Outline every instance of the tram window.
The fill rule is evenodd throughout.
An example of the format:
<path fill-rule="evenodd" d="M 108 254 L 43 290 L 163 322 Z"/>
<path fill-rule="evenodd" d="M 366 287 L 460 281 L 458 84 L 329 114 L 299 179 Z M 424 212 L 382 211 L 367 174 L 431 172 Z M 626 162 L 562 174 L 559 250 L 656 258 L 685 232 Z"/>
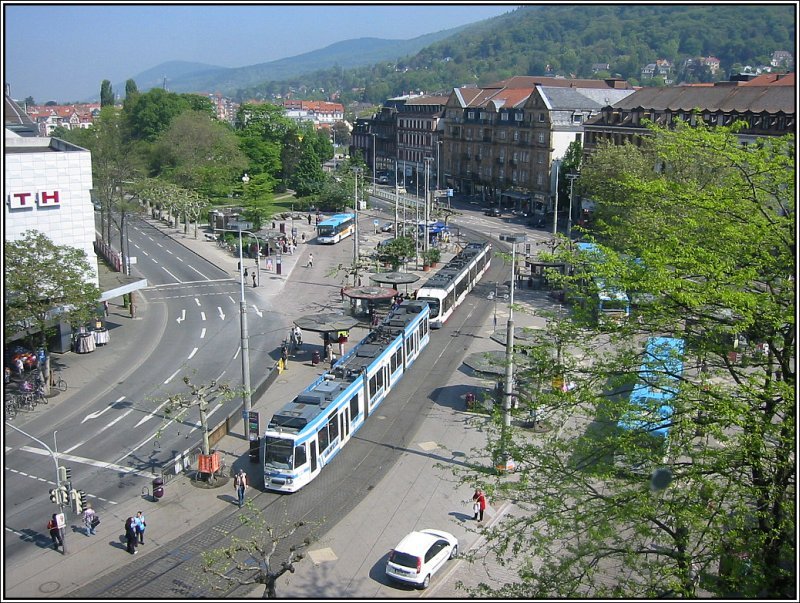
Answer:
<path fill-rule="evenodd" d="M 355 419 L 358 414 L 359 410 L 358 399 L 358 393 L 351 398 L 350 403 L 350 414 L 351 418 Z"/>
<path fill-rule="evenodd" d="M 393 374 L 398 367 L 396 355 L 392 355 L 390 359 L 390 370 Z"/>
<path fill-rule="evenodd" d="M 326 450 L 330 442 L 328 434 L 328 425 L 323 425 L 318 434 L 319 445 L 319 449 L 320 453 Z"/>
<path fill-rule="evenodd" d="M 337 415 L 331 418 L 328 424 L 328 431 L 330 440 L 332 441 L 338 438 L 339 433 Z"/>
<path fill-rule="evenodd" d="M 369 396 L 371 400 L 375 395 L 377 390 L 377 380 L 376 375 L 373 375 L 369 380 Z"/>
<path fill-rule="evenodd" d="M 395 355 L 395 362 L 396 368 L 402 366 L 402 347 L 399 347 L 396 352 Z"/>
<path fill-rule="evenodd" d="M 376 382 L 377 386 L 376 391 L 379 390 L 384 387 L 384 373 L 383 369 L 380 369 L 376 375 Z"/>
<path fill-rule="evenodd" d="M 295 462 L 294 467 L 298 467 L 304 465 L 307 461 L 307 457 L 306 452 L 305 445 L 295 446 L 295 456 L 294 460 Z"/>

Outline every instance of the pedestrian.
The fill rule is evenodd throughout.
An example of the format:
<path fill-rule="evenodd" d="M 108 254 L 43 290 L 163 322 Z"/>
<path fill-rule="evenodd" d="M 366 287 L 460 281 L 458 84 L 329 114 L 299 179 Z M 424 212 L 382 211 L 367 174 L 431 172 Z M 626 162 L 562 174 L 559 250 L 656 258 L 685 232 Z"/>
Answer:
<path fill-rule="evenodd" d="M 138 539 L 139 544 L 144 544 L 144 534 L 146 526 L 145 516 L 142 511 L 137 511 L 135 518 L 135 528 Z"/>
<path fill-rule="evenodd" d="M 14 363 L 17 374 L 21 377 L 23 375 L 24 371 L 24 364 L 22 359 L 19 355 L 14 359 Z"/>
<path fill-rule="evenodd" d="M 238 474 L 234 477 L 234 486 L 237 493 L 238 499 L 238 505 L 241 509 L 245 501 L 245 496 L 247 485 L 247 477 L 243 469 L 240 469 Z"/>
<path fill-rule="evenodd" d="M 61 533 L 61 529 L 58 524 L 57 514 L 53 513 L 52 517 L 48 522 L 47 527 L 49 531 L 53 544 L 55 550 L 58 550 L 58 547 L 64 545 L 63 537 Z"/>
<path fill-rule="evenodd" d="M 307 218 L 308 225 L 311 225 L 312 219 L 312 217 L 310 213 L 309 215 L 308 213 Z"/>
<path fill-rule="evenodd" d="M 252 274 L 253 284 L 254 289 L 257 285 L 257 272 L 254 270 Z"/>
<path fill-rule="evenodd" d="M 327 341 L 325 345 L 324 352 L 325 350 L 325 360 L 330 360 L 332 355 L 332 345 L 330 341 Z"/>
<path fill-rule="evenodd" d="M 245 279 L 248 278 L 249 274 L 247 267 L 246 269 L 245 267 L 244 272 L 244 277 Z"/>
<path fill-rule="evenodd" d="M 302 243 L 305 243 L 305 233 L 301 233 L 301 239 Z"/>
<path fill-rule="evenodd" d="M 334 367 L 336 361 L 336 357 L 332 350 L 331 351 L 329 356 L 330 362 L 330 370 L 332 371 Z"/>
<path fill-rule="evenodd" d="M 281 361 L 284 369 L 287 368 L 288 364 L 288 350 L 286 345 L 285 342 L 282 344 L 281 351 Z"/>
<path fill-rule="evenodd" d="M 302 345 L 302 332 L 301 330 L 298 326 L 294 325 L 293 330 L 297 347 L 297 349 L 300 349 Z"/>
<path fill-rule="evenodd" d="M 8 366 L 4 366 L 4 384 L 9 384 L 11 380 L 11 370 Z"/>
<path fill-rule="evenodd" d="M 344 286 L 342 286 L 340 290 L 340 297 L 342 302 L 344 301 L 345 297 Z"/>
<path fill-rule="evenodd" d="M 342 356 L 344 355 L 344 346 L 347 341 L 347 338 L 344 332 L 340 332 L 338 337 L 339 351 L 339 355 Z"/>
<path fill-rule="evenodd" d="M 486 499 L 485 495 L 481 489 L 477 488 L 474 493 L 472 499 L 474 502 L 473 507 L 474 515 L 474 519 L 479 522 L 483 522 L 484 513 L 486 506 Z"/>
<path fill-rule="evenodd" d="M 83 513 L 83 523 L 85 528 L 86 536 L 95 535 L 95 530 L 99 522 L 99 518 L 94 510 L 91 506 L 92 505 L 88 503 Z M 97 523 L 94 523 L 96 519 Z"/>
<path fill-rule="evenodd" d="M 307 264 L 307 266 L 305 267 L 309 268 L 313 267 L 313 254 L 310 253 L 309 256 Z"/>
<path fill-rule="evenodd" d="M 103 301 L 103 304 L 105 317 L 108 317 L 109 315 L 109 306 L 108 301 Z"/>
<path fill-rule="evenodd" d="M 137 541 L 136 526 L 136 518 L 132 516 L 125 521 L 125 536 L 127 552 L 134 555 L 138 553 L 136 545 Z"/>

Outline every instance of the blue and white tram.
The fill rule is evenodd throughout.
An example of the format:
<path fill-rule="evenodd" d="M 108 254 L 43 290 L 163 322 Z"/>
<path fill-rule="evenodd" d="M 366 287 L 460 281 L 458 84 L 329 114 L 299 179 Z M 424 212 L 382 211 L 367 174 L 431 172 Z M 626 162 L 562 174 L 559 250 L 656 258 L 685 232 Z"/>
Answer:
<path fill-rule="evenodd" d="M 325 465 L 329 463 L 384 399 L 429 342 L 429 306 L 418 301 L 409 300 L 392 310 L 380 324 L 334 365 L 332 371 L 321 376 L 271 418 L 261 444 L 265 489 L 293 493 L 314 479 Z"/>
<path fill-rule="evenodd" d="M 417 300 L 427 302 L 431 308 L 431 328 L 440 328 L 484 274 L 489 267 L 491 256 L 491 243 L 470 243 L 424 284 L 417 292 Z"/>

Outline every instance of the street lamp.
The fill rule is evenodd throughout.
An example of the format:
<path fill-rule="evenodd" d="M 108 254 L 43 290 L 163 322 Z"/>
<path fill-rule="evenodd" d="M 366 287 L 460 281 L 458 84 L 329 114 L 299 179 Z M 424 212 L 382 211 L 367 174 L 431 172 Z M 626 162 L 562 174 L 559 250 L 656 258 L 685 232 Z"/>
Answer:
<path fill-rule="evenodd" d="M 424 227 L 425 237 L 423 247 L 423 253 L 427 253 L 429 245 L 429 167 L 433 159 L 430 157 L 424 157 L 425 167 L 425 202 L 424 211 L 425 229 Z"/>
<path fill-rule="evenodd" d="M 440 147 L 444 142 L 441 140 L 437 140 L 436 145 L 436 191 L 440 190 L 440 180 L 439 176 L 440 172 Z"/>
<path fill-rule="evenodd" d="M 554 215 L 553 233 L 554 239 L 557 234 L 558 205 L 558 190 L 559 176 L 560 160 L 555 160 L 553 163 L 556 169 L 555 190 Z"/>
<path fill-rule="evenodd" d="M 509 308 L 509 315 L 507 323 L 506 342 L 506 365 L 505 384 L 502 409 L 503 413 L 503 422 L 501 434 L 501 447 L 499 463 L 504 471 L 514 469 L 514 461 L 509 457 L 507 437 L 511 424 L 511 404 L 513 393 L 513 360 L 514 338 L 513 310 L 514 296 L 514 288 L 516 276 L 516 266 L 515 249 L 517 243 L 525 242 L 528 237 L 524 234 L 500 234 L 500 240 L 511 244 L 512 254 L 512 263 Z"/>
<path fill-rule="evenodd" d="M 571 235 L 572 222 L 573 202 L 573 185 L 575 180 L 579 177 L 579 173 L 570 173 L 565 176 L 570 180 L 570 191 L 569 210 L 567 226 L 567 238 L 570 239 Z"/>
<path fill-rule="evenodd" d="M 358 176 L 363 170 L 359 167 L 353 167 L 352 170 L 354 174 L 354 210 L 355 214 L 354 227 L 354 277 L 354 286 L 356 286 L 358 281 L 359 248 L 358 215 Z"/>
<path fill-rule="evenodd" d="M 372 190 L 374 194 L 376 182 L 375 180 L 376 172 L 376 143 L 377 133 L 373 133 L 370 134 L 372 137 L 373 163 L 372 166 Z"/>

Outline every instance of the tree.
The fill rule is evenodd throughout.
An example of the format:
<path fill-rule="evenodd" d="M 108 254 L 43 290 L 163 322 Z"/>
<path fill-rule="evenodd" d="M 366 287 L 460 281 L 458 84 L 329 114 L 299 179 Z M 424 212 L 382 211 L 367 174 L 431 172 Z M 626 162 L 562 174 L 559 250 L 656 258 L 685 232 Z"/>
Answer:
<path fill-rule="evenodd" d="M 276 582 L 287 572 L 294 573 L 294 565 L 305 558 L 304 550 L 310 545 L 311 540 L 307 537 L 297 544 L 290 544 L 279 565 L 273 561 L 279 547 L 293 540 L 297 532 L 306 525 L 303 521 L 296 522 L 283 532 L 274 526 L 267 523 L 263 512 L 255 508 L 251 501 L 247 501 L 240 519 L 243 527 L 248 533 L 243 539 L 233 535 L 229 546 L 201 553 L 206 581 L 209 574 L 224 581 L 228 585 L 264 585 L 263 598 L 277 598 Z M 218 582 L 217 588 L 221 588 Z"/>
<path fill-rule="evenodd" d="M 378 256 L 379 261 L 391 264 L 393 270 L 397 270 L 399 266 L 410 259 L 415 257 L 416 251 L 415 241 L 409 237 L 399 237 L 392 240 L 388 243 L 380 248 Z"/>
<path fill-rule="evenodd" d="M 720 597 L 792 598 L 795 581 L 795 369 L 796 345 L 794 285 L 795 200 L 793 136 L 741 146 L 734 129 L 676 126 L 668 130 L 653 127 L 640 147 L 598 149 L 582 169 L 582 178 L 601 215 L 594 236 L 605 252 L 603 261 L 591 260 L 578 269 L 578 259 L 565 240 L 552 257 L 576 266 L 575 274 L 563 279 L 577 291 L 596 274 L 649 301 L 635 306 L 635 319 L 598 325 L 576 311 L 566 320 L 550 315 L 553 324 L 571 324 L 557 339 L 560 353 L 556 368 L 577 385 L 569 393 L 550 386 L 535 397 L 540 411 L 545 404 L 552 431 L 534 436 L 512 429 L 512 454 L 519 467 L 513 479 L 466 472 L 469 480 L 483 482 L 499 496 L 514 499 L 529 512 L 492 529 L 487 539 L 501 557 L 522 559 L 519 582 L 499 588 L 484 585 L 477 594 L 509 597 L 695 597 L 699 591 Z M 628 410 L 631 384 L 643 378 L 638 370 L 647 336 L 675 336 L 685 341 L 682 373 L 673 399 L 666 442 L 641 429 L 620 429 L 616 422 Z M 541 334 L 533 368 L 522 375 L 534 381 L 553 364 L 555 339 Z M 496 448 L 501 417 L 496 416 L 489 450 Z M 650 481 L 651 472 L 672 478 L 666 487 Z M 614 460 L 638 458 L 644 473 Z M 662 388 L 657 378 L 649 387 Z"/>
<path fill-rule="evenodd" d="M 124 105 L 127 134 L 132 140 L 139 140 L 153 143 L 161 133 L 166 131 L 173 119 L 185 111 L 190 110 L 199 110 L 213 116 L 214 114 L 210 101 L 191 94 L 178 94 L 166 91 L 160 88 L 155 88 L 145 93 L 140 93 L 130 98 L 126 98 Z"/>
<path fill-rule="evenodd" d="M 133 79 L 127 79 L 125 87 L 125 99 L 126 101 L 139 93 L 137 85 Z"/>
<path fill-rule="evenodd" d="M 24 99 L 24 105 L 27 107 L 31 107 L 36 105 L 36 104 L 33 97 L 29 96 Z"/>
<path fill-rule="evenodd" d="M 325 180 L 320 158 L 316 149 L 316 143 L 317 139 L 315 135 L 305 135 L 299 142 L 299 158 L 290 178 L 288 182 L 289 186 L 295 190 L 299 196 L 306 196 L 314 194 L 320 191 Z"/>
<path fill-rule="evenodd" d="M 112 86 L 110 80 L 103 80 L 101 84 L 100 98 L 101 102 L 101 107 L 114 107 L 114 96 Z"/>
<path fill-rule="evenodd" d="M 5 271 L 4 320 L 4 332 L 7 341 L 24 331 L 38 336 L 41 349 L 47 349 L 47 336 L 59 321 L 68 322 L 75 326 L 86 324 L 96 312 L 100 296 L 97 286 L 88 280 L 94 274 L 84 251 L 70 246 L 54 244 L 46 235 L 34 230 L 28 230 L 18 240 L 6 241 L 4 248 L 6 267 L 14 267 Z M 49 356 L 44 368 L 45 375 L 49 374 Z"/>
<path fill-rule="evenodd" d="M 151 168 L 154 174 L 162 176 L 183 188 L 194 190 L 208 197 L 225 195 L 235 186 L 239 185 L 241 175 L 247 167 L 246 157 L 239 149 L 239 141 L 230 128 L 203 112 L 186 110 L 173 118 L 166 130 L 160 135 L 152 150 Z"/>

